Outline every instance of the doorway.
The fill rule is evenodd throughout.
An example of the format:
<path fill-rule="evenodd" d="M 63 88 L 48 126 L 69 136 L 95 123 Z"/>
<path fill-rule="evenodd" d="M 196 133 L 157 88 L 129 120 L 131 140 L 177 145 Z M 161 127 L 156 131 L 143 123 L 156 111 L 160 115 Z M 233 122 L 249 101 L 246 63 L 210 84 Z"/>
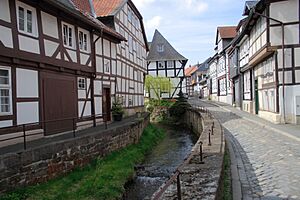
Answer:
<path fill-rule="evenodd" d="M 102 104 L 103 110 L 103 114 L 105 114 L 104 118 L 102 119 L 105 121 L 111 121 L 111 93 L 110 88 L 103 88 L 103 100 Z"/>
<path fill-rule="evenodd" d="M 77 113 L 76 83 L 75 78 L 70 76 L 65 76 L 57 74 L 48 73 L 44 72 L 46 73 L 41 73 L 42 79 L 43 97 L 44 123 L 43 122 L 44 130 L 44 135 L 51 135 L 57 133 L 68 131 L 72 130 L 74 125 L 74 119 L 77 118 L 76 112 Z"/>

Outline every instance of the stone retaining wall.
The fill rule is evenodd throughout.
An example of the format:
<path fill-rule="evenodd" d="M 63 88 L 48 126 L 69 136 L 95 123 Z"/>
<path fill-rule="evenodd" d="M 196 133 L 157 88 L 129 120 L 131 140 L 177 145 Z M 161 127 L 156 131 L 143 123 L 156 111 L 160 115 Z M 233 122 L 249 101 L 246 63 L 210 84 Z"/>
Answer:
<path fill-rule="evenodd" d="M 189 157 L 181 167 L 179 168 L 180 176 L 181 193 L 182 199 L 222 199 L 222 182 L 223 162 L 225 150 L 225 140 L 222 128 L 219 122 L 205 113 L 200 111 L 199 109 L 194 108 L 187 111 L 185 115 L 185 123 L 192 128 L 194 132 L 200 136 L 199 139 L 193 148 Z M 168 200 L 171 199 L 177 199 L 177 184 L 175 180 L 163 194 L 160 199 Z M 214 135 L 211 135 L 211 145 L 208 144 L 208 135 L 214 122 Z M 200 143 L 203 143 L 202 147 L 203 149 L 203 158 L 204 164 L 200 164 Z M 202 123 L 203 129 L 200 126 Z"/>
<path fill-rule="evenodd" d="M 143 131 L 149 123 L 150 118 L 149 114 L 144 114 L 143 117 L 119 127 L 100 131 L 96 133 L 91 134 L 80 137 L 57 142 L 20 152 L 7 154 L 0 156 L 0 194 L 6 191 L 14 189 L 17 187 L 25 186 L 43 182 L 67 173 L 71 171 L 76 167 L 82 167 L 89 163 L 97 157 L 102 157 L 113 151 L 123 148 L 131 144 L 138 142 Z"/>

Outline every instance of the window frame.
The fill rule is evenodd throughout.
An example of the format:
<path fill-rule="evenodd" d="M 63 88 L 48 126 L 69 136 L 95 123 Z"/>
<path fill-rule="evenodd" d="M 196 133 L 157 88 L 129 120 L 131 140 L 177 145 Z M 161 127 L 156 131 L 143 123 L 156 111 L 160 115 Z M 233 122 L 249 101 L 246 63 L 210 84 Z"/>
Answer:
<path fill-rule="evenodd" d="M 78 90 L 86 90 L 87 88 L 87 82 L 86 78 L 80 77 L 78 77 L 78 83 L 77 81 L 78 86 Z M 83 87 L 80 86 L 83 84 Z M 83 82 L 80 81 L 84 80 L 83 81 Z"/>
<path fill-rule="evenodd" d="M 75 37 L 75 27 L 72 25 L 65 22 L 63 22 L 61 23 L 62 27 L 62 33 L 63 43 L 64 47 L 74 49 L 76 49 L 76 41 L 74 37 Z M 66 45 L 65 43 L 66 40 Z M 66 30 L 66 32 L 64 31 Z M 71 32 L 71 36 L 70 34 Z M 71 46 L 70 44 L 71 42 Z M 66 29 L 65 28 L 66 26 Z"/>
<path fill-rule="evenodd" d="M 90 41 L 89 32 L 83 29 L 79 28 L 78 29 L 78 42 L 79 50 L 83 52 L 90 53 Z M 82 41 L 81 40 L 80 35 L 82 32 Z M 86 35 L 86 39 L 85 37 Z M 81 45 L 81 41 L 82 43 Z"/>
<path fill-rule="evenodd" d="M 2 112 L 1 105 L 2 105 L 0 101 L 0 116 L 3 116 L 12 115 L 13 111 L 12 110 L 12 83 L 11 68 L 9 67 L 4 66 L 0 66 L 0 70 L 4 70 L 8 71 L 8 78 L 9 82 L 8 85 L 6 85 L 0 84 L 0 89 L 8 89 L 9 93 L 9 112 Z"/>
<path fill-rule="evenodd" d="M 157 52 L 161 53 L 164 52 L 164 44 L 157 44 Z"/>
<path fill-rule="evenodd" d="M 37 18 L 36 9 L 22 2 L 18 1 L 16 1 L 16 10 L 17 24 L 18 32 L 19 32 L 26 35 L 32 36 L 37 38 L 38 36 L 38 29 Z M 19 9 L 22 8 L 24 12 L 23 11 L 24 17 L 24 22 L 23 27 L 24 25 L 24 29 L 23 31 L 20 27 L 20 16 Z M 31 12 L 31 32 L 28 32 L 28 27 L 29 23 L 28 18 L 28 11 Z"/>

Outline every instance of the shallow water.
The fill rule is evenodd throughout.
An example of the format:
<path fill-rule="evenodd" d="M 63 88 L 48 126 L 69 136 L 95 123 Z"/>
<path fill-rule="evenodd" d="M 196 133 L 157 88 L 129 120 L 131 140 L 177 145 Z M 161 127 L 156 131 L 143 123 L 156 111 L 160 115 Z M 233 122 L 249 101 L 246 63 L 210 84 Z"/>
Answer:
<path fill-rule="evenodd" d="M 123 199 L 130 200 L 140 200 L 149 199 L 153 194 L 173 173 L 176 169 L 184 160 L 188 156 L 197 140 L 197 138 L 188 130 L 181 128 L 176 127 L 172 127 L 172 128 L 164 126 L 163 128 L 166 130 L 166 135 L 165 139 L 154 148 L 150 154 L 146 156 L 144 163 L 136 169 L 136 176 L 134 180 L 126 186 L 126 192 Z"/>

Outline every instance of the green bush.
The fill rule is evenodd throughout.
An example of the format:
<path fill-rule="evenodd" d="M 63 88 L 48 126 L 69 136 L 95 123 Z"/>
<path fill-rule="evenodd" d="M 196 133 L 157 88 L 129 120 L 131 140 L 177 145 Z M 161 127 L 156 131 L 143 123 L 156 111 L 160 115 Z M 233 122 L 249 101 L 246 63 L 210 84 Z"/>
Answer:
<path fill-rule="evenodd" d="M 181 118 L 185 113 L 187 109 L 191 107 L 191 106 L 184 97 L 183 93 L 181 92 L 177 95 L 179 95 L 179 97 L 177 101 L 171 106 L 169 110 L 170 114 L 170 116 L 174 118 L 176 120 L 174 121 L 179 121 Z"/>

